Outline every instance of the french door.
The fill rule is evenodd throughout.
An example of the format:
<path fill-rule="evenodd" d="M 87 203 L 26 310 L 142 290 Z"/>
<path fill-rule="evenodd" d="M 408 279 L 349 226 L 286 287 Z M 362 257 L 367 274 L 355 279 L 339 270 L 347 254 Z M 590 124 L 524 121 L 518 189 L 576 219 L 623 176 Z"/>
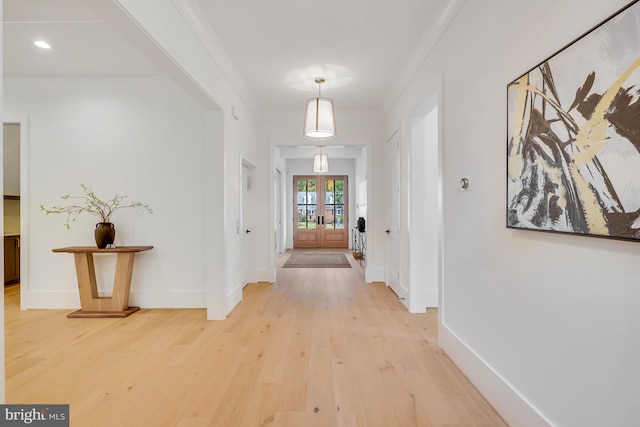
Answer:
<path fill-rule="evenodd" d="M 349 241 L 348 214 L 348 187 L 347 176 L 293 176 L 294 200 L 294 248 L 348 248 Z"/>

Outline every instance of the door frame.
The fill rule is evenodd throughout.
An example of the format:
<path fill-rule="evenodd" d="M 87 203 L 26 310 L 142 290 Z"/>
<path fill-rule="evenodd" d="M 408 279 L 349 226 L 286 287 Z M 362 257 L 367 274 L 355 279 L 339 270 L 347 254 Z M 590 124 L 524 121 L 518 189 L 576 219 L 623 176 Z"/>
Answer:
<path fill-rule="evenodd" d="M 348 175 L 294 175 L 291 182 L 292 186 L 293 248 L 348 248 L 350 236 L 349 233 L 349 179 Z M 324 220 L 324 215 L 318 215 L 322 210 L 326 210 L 325 202 L 326 200 L 325 186 L 327 180 L 344 180 L 343 197 L 343 217 L 344 227 L 340 233 L 332 232 L 337 229 L 326 229 L 324 222 L 319 224 L 314 233 L 319 237 L 314 241 L 319 243 L 319 245 L 301 245 L 297 237 L 300 230 L 297 226 L 298 209 L 297 196 L 297 182 L 300 180 L 316 180 L 316 217 L 321 216 Z M 326 240 L 325 237 L 331 234 L 342 234 L 343 238 L 339 244 L 329 244 L 330 240 Z"/>

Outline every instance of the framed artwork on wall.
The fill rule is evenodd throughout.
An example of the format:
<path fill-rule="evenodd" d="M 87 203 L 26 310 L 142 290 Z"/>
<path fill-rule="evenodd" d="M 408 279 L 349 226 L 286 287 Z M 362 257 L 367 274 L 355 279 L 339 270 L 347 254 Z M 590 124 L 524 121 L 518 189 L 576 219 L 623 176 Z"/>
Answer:
<path fill-rule="evenodd" d="M 640 241 L 640 0 L 636 0 L 625 7 L 573 42 L 509 84 L 507 90 L 507 228 L 555 232 Z"/>

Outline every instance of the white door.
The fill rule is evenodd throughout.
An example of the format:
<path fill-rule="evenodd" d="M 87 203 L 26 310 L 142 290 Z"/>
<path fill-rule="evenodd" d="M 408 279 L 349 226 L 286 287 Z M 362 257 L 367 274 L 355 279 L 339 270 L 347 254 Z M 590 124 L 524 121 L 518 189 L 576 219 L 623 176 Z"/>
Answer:
<path fill-rule="evenodd" d="M 387 232 L 388 236 L 387 243 L 387 254 L 386 283 L 397 295 L 402 300 L 405 305 L 408 303 L 408 290 L 402 284 L 400 275 L 401 257 L 400 232 L 400 197 L 401 193 L 400 180 L 400 139 L 397 131 L 386 143 L 386 156 L 388 168 L 387 171 L 389 204 L 387 204 L 389 211 L 387 217 L 389 221 Z"/>
<path fill-rule="evenodd" d="M 243 162 L 242 167 L 242 172 L 241 209 L 241 221 L 240 228 L 241 240 L 240 244 L 241 248 L 240 258 L 241 262 L 241 276 L 242 284 L 245 285 L 252 281 L 250 270 L 250 262 L 251 257 L 246 255 L 251 252 L 252 247 L 251 242 L 252 224 L 250 223 L 251 219 L 251 202 L 250 195 L 252 184 L 252 168 L 247 165 Z"/>
<path fill-rule="evenodd" d="M 275 215 L 275 231 L 276 235 L 275 237 L 276 253 L 280 254 L 284 252 L 283 243 L 283 213 L 282 204 L 283 200 L 282 195 L 282 174 L 280 170 L 276 170 L 275 179 L 276 210 Z"/>

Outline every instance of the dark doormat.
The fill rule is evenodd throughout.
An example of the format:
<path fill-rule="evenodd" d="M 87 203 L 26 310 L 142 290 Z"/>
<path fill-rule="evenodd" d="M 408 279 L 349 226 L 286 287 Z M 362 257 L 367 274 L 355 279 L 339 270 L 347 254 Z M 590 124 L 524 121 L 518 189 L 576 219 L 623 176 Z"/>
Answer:
<path fill-rule="evenodd" d="M 292 253 L 283 266 L 283 268 L 351 268 L 351 266 L 345 255 L 346 254 L 324 253 Z"/>

